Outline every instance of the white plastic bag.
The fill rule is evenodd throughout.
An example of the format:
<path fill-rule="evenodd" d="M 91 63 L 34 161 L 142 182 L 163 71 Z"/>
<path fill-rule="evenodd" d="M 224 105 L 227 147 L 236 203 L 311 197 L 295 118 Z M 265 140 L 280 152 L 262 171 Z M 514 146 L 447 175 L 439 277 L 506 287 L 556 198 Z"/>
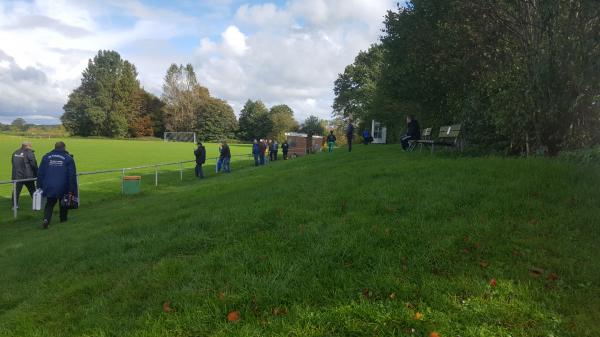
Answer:
<path fill-rule="evenodd" d="M 33 195 L 32 208 L 35 211 L 39 211 L 42 209 L 43 199 L 44 199 L 42 195 L 43 193 L 42 189 L 37 189 L 34 193 Z"/>

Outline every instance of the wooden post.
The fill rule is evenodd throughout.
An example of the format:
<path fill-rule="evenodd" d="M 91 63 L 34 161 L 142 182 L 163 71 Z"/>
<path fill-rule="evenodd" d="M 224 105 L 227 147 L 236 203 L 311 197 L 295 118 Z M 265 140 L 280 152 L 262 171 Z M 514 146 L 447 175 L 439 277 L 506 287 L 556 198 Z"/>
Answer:
<path fill-rule="evenodd" d="M 155 186 L 158 186 L 158 167 L 155 167 Z"/>

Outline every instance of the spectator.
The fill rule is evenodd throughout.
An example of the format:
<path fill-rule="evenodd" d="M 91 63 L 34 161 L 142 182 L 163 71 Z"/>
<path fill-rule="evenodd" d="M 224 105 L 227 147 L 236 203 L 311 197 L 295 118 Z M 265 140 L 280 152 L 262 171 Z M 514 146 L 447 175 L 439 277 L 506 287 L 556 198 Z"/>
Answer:
<path fill-rule="evenodd" d="M 335 131 L 331 130 L 329 135 L 327 136 L 328 152 L 332 153 L 336 140 L 337 140 L 336 137 L 333 132 Z"/>
<path fill-rule="evenodd" d="M 275 140 L 273 140 L 271 144 L 270 153 L 270 160 L 272 161 L 276 161 L 278 156 L 278 147 L 279 149 L 278 142 Z"/>
<path fill-rule="evenodd" d="M 205 162 L 206 158 L 206 150 L 202 143 L 198 141 L 198 146 L 196 150 L 194 152 L 196 162 L 195 173 L 196 177 L 201 179 L 204 178 L 202 167 L 202 166 Z"/>
<path fill-rule="evenodd" d="M 287 141 L 288 140 L 284 140 L 284 142 L 281 147 L 282 149 L 283 159 L 286 160 L 287 160 L 288 156 L 289 145 Z"/>
<path fill-rule="evenodd" d="M 368 145 L 370 143 L 370 139 L 371 139 L 369 131 L 366 129 L 365 129 L 362 134 L 363 138 L 363 143 L 364 145 Z"/>
<path fill-rule="evenodd" d="M 38 169 L 36 158 L 30 142 L 23 142 L 21 148 L 15 151 L 12 156 L 12 180 L 33 179 L 37 177 Z M 18 209 L 20 194 L 24 185 L 28 190 L 31 197 L 36 189 L 35 184 L 35 180 L 31 181 L 17 182 L 15 187 L 16 201 L 14 200 L 15 196 L 13 194 L 13 203 Z"/>
<path fill-rule="evenodd" d="M 259 165 L 260 150 L 260 147 L 257 140 L 255 139 L 253 142 L 252 150 L 252 154 L 254 158 L 255 167 Z"/>
<path fill-rule="evenodd" d="M 265 154 L 267 146 L 265 140 L 261 140 L 259 143 L 259 153 L 260 165 L 265 165 Z"/>
<path fill-rule="evenodd" d="M 38 185 L 43 190 L 43 194 L 47 199 L 44 211 L 44 216 L 42 226 L 43 229 L 47 229 L 51 221 L 53 211 L 57 201 L 59 204 L 60 222 L 66 222 L 68 210 L 67 205 L 63 205 L 61 201 L 66 195 L 69 199 L 76 198 L 77 192 L 76 169 L 74 159 L 66 150 L 65 142 L 58 141 L 55 145 L 55 149 L 44 156 L 41 162 L 38 173 Z"/>
<path fill-rule="evenodd" d="M 401 142 L 403 150 L 408 150 L 410 145 L 410 141 L 415 141 L 420 139 L 421 134 L 420 127 L 418 122 L 413 115 L 408 115 L 406 118 L 407 126 L 407 130 L 406 135 L 401 138 Z"/>
<path fill-rule="evenodd" d="M 218 148 L 219 156 L 217 159 L 216 168 L 215 166 L 216 172 L 217 173 L 219 173 L 221 171 L 223 162 L 222 155 L 223 150 L 221 145 L 219 145 L 219 150 Z"/>
<path fill-rule="evenodd" d="M 223 141 L 220 159 L 222 160 L 222 167 L 224 172 L 226 173 L 230 173 L 231 171 L 230 165 L 231 155 L 230 149 L 228 145 L 225 141 Z"/>
<path fill-rule="evenodd" d="M 347 132 L 346 135 L 348 143 L 348 151 L 351 152 L 352 150 L 352 142 L 354 134 L 354 127 L 352 123 L 350 122 L 348 126 Z"/>

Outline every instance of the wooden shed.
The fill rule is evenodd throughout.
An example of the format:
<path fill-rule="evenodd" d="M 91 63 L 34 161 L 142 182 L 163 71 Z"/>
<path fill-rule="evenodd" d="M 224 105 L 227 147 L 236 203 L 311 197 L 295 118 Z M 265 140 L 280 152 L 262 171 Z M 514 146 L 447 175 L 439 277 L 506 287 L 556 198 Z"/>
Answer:
<path fill-rule="evenodd" d="M 308 135 L 303 133 L 290 132 L 285 134 L 289 145 L 288 156 L 292 157 L 297 156 L 302 156 L 307 154 L 309 146 Z"/>

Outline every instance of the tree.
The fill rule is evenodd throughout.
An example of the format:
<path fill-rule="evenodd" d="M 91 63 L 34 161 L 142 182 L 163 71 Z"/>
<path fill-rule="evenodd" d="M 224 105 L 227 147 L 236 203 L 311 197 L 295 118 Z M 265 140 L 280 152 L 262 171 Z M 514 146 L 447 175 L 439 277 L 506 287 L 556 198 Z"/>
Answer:
<path fill-rule="evenodd" d="M 193 66 L 189 64 L 185 66 L 181 65 L 172 64 L 167 71 L 165 78 L 165 82 L 163 85 L 163 93 L 162 98 L 165 103 L 165 128 L 169 131 L 189 131 L 195 129 L 197 120 L 195 117 L 195 113 L 201 101 L 210 97 L 208 89 L 201 86 L 198 82 Z"/>
<path fill-rule="evenodd" d="M 27 124 L 26 120 L 22 118 L 17 118 L 11 122 L 11 124 L 12 128 L 18 131 L 24 131 Z"/>
<path fill-rule="evenodd" d="M 272 123 L 272 129 L 268 136 L 281 142 L 286 139 L 285 134 L 286 132 L 295 131 L 299 128 L 299 124 L 294 118 L 294 111 L 288 106 L 284 104 L 280 105 L 276 105 L 272 107 L 269 112 L 270 119 Z"/>
<path fill-rule="evenodd" d="M 309 136 L 318 135 L 324 135 L 325 131 L 324 123 L 317 117 L 311 115 L 305 120 L 303 124 L 302 123 L 301 131 L 305 133 Z"/>
<path fill-rule="evenodd" d="M 141 105 L 141 91 L 137 77 L 137 72 L 134 65 L 127 61 L 122 59 L 116 51 L 99 51 L 93 60 L 89 60 L 88 65 L 82 75 L 81 85 L 70 94 L 68 102 L 64 106 L 64 113 L 61 118 L 64 126 L 72 135 L 89 136 L 124 137 L 132 134 L 134 129 L 131 124 L 138 116 Z"/>
<path fill-rule="evenodd" d="M 383 64 L 383 49 L 381 45 L 372 45 L 370 49 L 366 52 L 362 51 L 356 57 L 354 63 L 346 67 L 343 74 L 339 74 L 337 79 L 334 84 L 334 91 L 335 97 L 333 106 L 334 116 L 340 117 L 346 119 L 350 118 L 363 120 L 364 121 L 372 119 L 376 112 L 376 108 L 373 104 L 375 97 L 376 88 L 381 76 L 381 71 Z"/>
<path fill-rule="evenodd" d="M 150 128 L 154 137 L 162 137 L 165 131 L 164 120 L 164 110 L 165 103 L 154 95 L 143 90 L 142 91 L 142 103 L 140 111 L 140 128 L 148 130 Z"/>
<path fill-rule="evenodd" d="M 269 115 L 269 111 L 261 100 L 256 101 L 248 100 L 241 111 L 239 119 L 239 128 L 241 139 L 252 141 L 250 140 L 265 138 L 272 133 L 273 127 L 273 123 Z"/>
<path fill-rule="evenodd" d="M 201 102 L 198 107 L 196 113 L 198 120 L 197 124 L 198 126 L 197 131 L 200 139 L 208 141 L 218 141 L 226 139 L 233 138 L 237 129 L 237 121 L 232 107 L 225 101 L 217 98 L 209 97 Z"/>

